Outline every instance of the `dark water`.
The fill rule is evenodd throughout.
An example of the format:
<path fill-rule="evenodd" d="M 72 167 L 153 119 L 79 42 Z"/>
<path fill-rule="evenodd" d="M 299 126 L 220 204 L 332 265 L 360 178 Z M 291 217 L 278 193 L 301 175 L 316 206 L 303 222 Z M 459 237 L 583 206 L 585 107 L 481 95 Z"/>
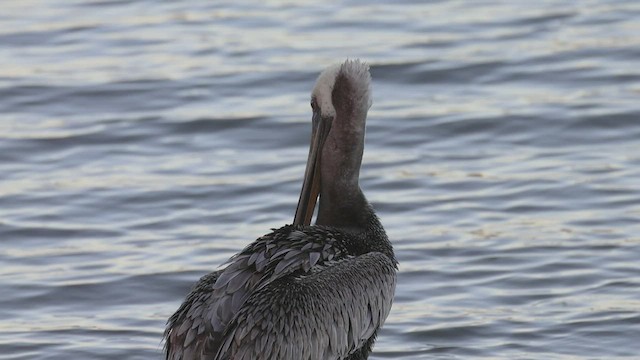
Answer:
<path fill-rule="evenodd" d="M 303 171 L 310 125 L 309 93 L 316 76 L 327 64 L 357 56 L 371 63 L 374 82 L 374 104 L 370 113 L 362 186 L 377 209 L 393 241 L 401 264 L 395 304 L 375 348 L 373 359 L 640 359 L 640 3 L 633 1 L 525 1 L 339 2 L 223 2 L 47 1 L 4 1 L 0 10 L 0 359 L 158 359 L 165 320 L 177 307 L 193 282 L 269 229 L 291 222 Z"/>

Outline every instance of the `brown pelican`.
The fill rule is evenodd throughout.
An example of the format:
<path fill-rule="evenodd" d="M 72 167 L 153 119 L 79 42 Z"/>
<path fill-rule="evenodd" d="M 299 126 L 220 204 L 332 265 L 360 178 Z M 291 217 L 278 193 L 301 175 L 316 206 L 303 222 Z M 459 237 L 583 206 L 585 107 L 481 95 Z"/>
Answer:
<path fill-rule="evenodd" d="M 392 247 L 380 222 L 359 187 L 359 174 L 363 152 L 366 116 L 371 103 L 369 70 L 367 65 L 357 60 L 347 62 L 329 67 L 321 73 L 312 92 L 311 105 L 313 111 L 311 144 L 302 189 L 293 224 L 287 225 L 259 238 L 229 260 L 225 268 L 202 277 L 173 316 L 169 319 L 165 333 L 166 360 L 270 359 L 300 360 L 323 359 L 367 359 L 378 331 L 389 313 L 395 289 L 397 264 Z M 316 225 L 309 225 L 319 195 L 320 199 Z"/>

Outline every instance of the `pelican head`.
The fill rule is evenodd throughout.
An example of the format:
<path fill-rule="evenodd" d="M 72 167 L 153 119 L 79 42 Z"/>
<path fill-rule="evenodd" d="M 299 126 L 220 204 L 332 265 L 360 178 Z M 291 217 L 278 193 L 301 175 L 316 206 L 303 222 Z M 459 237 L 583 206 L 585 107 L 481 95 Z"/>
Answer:
<path fill-rule="evenodd" d="M 371 105 L 370 75 L 368 65 L 358 60 L 348 60 L 343 63 L 330 66 L 320 74 L 311 95 L 312 119 L 312 131 L 310 149 L 301 192 L 293 224 L 309 225 L 319 196 L 320 196 L 320 208 L 317 223 L 329 222 L 330 212 L 349 205 L 364 199 L 359 187 L 359 174 L 364 146 L 365 125 L 367 113 Z"/>

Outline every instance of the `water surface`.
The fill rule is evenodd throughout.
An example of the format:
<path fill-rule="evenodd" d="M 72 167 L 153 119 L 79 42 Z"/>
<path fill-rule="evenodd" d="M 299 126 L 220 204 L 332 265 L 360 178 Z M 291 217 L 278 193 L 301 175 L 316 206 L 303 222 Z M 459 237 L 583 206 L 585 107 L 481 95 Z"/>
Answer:
<path fill-rule="evenodd" d="M 470 1 L 332 2 L 158 2 L 45 0 L 2 3 L 0 14 L 0 311 L 0 359 L 161 359 L 161 338 L 165 322 L 196 280 L 268 230 L 291 222 L 306 158 L 310 125 L 309 92 L 318 73 L 328 64 L 357 56 L 371 63 L 374 91 L 361 184 L 387 229 L 400 261 L 399 281 L 394 305 L 371 359 L 637 359 L 640 353 L 640 181 L 640 5 L 634 1 L 529 2 Z"/>

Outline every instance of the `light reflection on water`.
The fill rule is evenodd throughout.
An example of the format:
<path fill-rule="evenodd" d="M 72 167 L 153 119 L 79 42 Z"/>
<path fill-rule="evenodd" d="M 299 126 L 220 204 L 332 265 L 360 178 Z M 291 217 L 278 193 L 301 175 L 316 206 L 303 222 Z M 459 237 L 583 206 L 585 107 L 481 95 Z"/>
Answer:
<path fill-rule="evenodd" d="M 0 253 L 0 317 L 0 357 L 8 359 L 159 359 L 165 319 L 176 309 L 193 282 L 271 228 L 291 222 L 306 156 L 310 120 L 309 91 L 319 71 L 330 63 L 357 56 L 372 64 L 374 103 L 369 116 L 362 186 L 383 220 L 401 263 L 395 304 L 371 358 L 634 359 L 640 352 L 636 339 L 640 324 L 639 307 L 640 209 L 638 140 L 640 136 L 639 7 L 634 1 L 591 1 L 572 4 L 555 0 L 543 3 L 417 2 L 304 4 L 278 1 L 222 4 L 174 2 L 159 4 L 116 2 L 7 2 L 0 18 Z"/>

